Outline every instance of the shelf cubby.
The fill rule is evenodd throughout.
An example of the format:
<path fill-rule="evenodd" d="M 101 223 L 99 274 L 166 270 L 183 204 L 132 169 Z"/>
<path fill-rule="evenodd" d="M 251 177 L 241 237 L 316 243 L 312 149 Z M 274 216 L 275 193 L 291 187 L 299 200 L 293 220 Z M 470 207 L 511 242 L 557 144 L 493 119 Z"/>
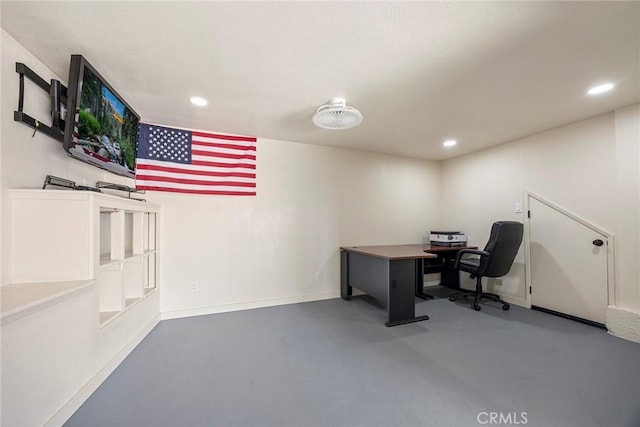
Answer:
<path fill-rule="evenodd" d="M 123 279 L 125 302 L 125 306 L 130 305 L 132 301 L 142 298 L 144 295 L 144 265 L 145 265 L 143 256 L 139 255 L 126 260 L 123 264 Z"/>
<path fill-rule="evenodd" d="M 112 210 L 102 210 L 101 208 L 99 215 L 99 254 L 100 264 L 106 264 L 112 261 L 111 249 L 111 216 Z"/>
<path fill-rule="evenodd" d="M 144 251 L 156 251 L 157 222 L 157 218 L 156 213 L 149 212 L 144 214 L 143 225 L 144 234 L 143 239 L 144 243 L 143 247 Z"/>
<path fill-rule="evenodd" d="M 144 261 L 144 265 L 143 269 L 144 275 L 143 281 L 145 285 L 145 291 L 156 289 L 157 285 L 156 281 L 157 275 L 156 251 L 145 254 Z"/>
<path fill-rule="evenodd" d="M 130 254 L 134 253 L 133 247 L 134 248 L 135 232 L 134 225 L 134 212 L 128 211 L 124 211 L 124 250 L 125 258 L 130 257 L 129 253 Z"/>
<path fill-rule="evenodd" d="M 118 263 L 112 263 L 101 267 L 97 278 L 98 284 L 99 312 L 119 312 L 124 309 L 123 304 L 122 273 L 122 265 Z"/>
<path fill-rule="evenodd" d="M 102 326 L 106 325 L 108 322 L 115 318 L 115 317 L 121 313 L 121 311 L 114 311 L 110 312 L 99 312 L 99 324 Z"/>

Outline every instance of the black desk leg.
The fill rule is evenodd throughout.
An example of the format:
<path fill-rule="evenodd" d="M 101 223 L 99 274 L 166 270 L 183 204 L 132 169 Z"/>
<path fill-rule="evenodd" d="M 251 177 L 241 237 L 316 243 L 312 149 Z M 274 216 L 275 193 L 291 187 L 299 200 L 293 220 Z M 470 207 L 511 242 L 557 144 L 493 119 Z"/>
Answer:
<path fill-rule="evenodd" d="M 411 259 L 389 261 L 389 277 L 388 308 L 388 321 L 384 324 L 389 327 L 430 319 L 427 315 L 415 317 L 415 300 L 416 272 L 417 268 L 415 266 L 416 260 Z"/>
<path fill-rule="evenodd" d="M 345 251 L 341 251 L 341 298 L 345 300 L 349 300 L 352 294 L 352 288 L 349 284 L 349 273 L 348 275 L 349 267 L 349 253 Z"/>
<path fill-rule="evenodd" d="M 415 296 L 419 298 L 427 300 L 428 299 L 434 299 L 434 296 L 428 294 L 424 292 L 424 259 L 415 259 L 415 269 L 416 273 L 415 282 Z"/>

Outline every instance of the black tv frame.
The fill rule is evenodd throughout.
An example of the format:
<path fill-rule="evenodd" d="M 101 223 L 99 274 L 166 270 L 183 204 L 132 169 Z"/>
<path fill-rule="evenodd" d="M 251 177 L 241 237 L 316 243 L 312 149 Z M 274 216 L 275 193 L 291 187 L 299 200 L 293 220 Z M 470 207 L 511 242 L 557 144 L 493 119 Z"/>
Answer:
<path fill-rule="evenodd" d="M 140 122 L 141 117 L 110 84 L 89 62 L 86 58 L 79 54 L 71 54 L 69 77 L 69 85 L 67 89 L 67 118 L 63 134 L 63 146 L 66 153 L 71 157 L 118 175 L 134 179 L 135 177 L 135 168 L 133 171 L 129 170 L 133 175 L 117 172 L 107 167 L 112 162 L 106 163 L 86 160 L 73 155 L 69 151 L 74 145 L 74 122 L 75 112 L 80 101 L 79 87 L 81 88 L 85 68 L 89 69 L 111 93 L 115 95 L 118 99 Z"/>

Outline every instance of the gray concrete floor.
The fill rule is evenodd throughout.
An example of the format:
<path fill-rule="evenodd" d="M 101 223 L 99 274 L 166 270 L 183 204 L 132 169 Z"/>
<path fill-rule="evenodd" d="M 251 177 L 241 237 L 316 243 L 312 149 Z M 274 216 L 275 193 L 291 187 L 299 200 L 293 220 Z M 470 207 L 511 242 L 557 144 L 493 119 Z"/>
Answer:
<path fill-rule="evenodd" d="M 367 297 L 357 297 L 348 302 L 339 299 L 213 315 L 162 321 L 87 401 L 67 423 L 66 427 L 131 426 L 460 426 L 523 424 L 530 426 L 640 426 L 640 345 L 610 336 L 606 331 L 550 315 L 513 306 L 507 313 L 496 306 L 483 305 L 482 312 L 472 311 L 467 303 L 451 303 L 447 300 L 417 301 L 416 314 L 429 314 L 429 321 L 389 328 L 384 327 L 385 313 L 367 302 Z"/>

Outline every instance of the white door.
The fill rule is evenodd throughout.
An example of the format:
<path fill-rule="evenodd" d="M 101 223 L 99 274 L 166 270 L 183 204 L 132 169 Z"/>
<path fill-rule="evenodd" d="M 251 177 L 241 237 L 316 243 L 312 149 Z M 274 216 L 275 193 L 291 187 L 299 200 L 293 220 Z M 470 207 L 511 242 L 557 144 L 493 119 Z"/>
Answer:
<path fill-rule="evenodd" d="M 532 305 L 603 324 L 605 323 L 605 314 L 608 302 L 608 254 L 608 245 L 607 236 L 585 225 L 568 215 L 529 196 L 530 217 L 529 221 L 531 274 L 531 299 Z"/>

